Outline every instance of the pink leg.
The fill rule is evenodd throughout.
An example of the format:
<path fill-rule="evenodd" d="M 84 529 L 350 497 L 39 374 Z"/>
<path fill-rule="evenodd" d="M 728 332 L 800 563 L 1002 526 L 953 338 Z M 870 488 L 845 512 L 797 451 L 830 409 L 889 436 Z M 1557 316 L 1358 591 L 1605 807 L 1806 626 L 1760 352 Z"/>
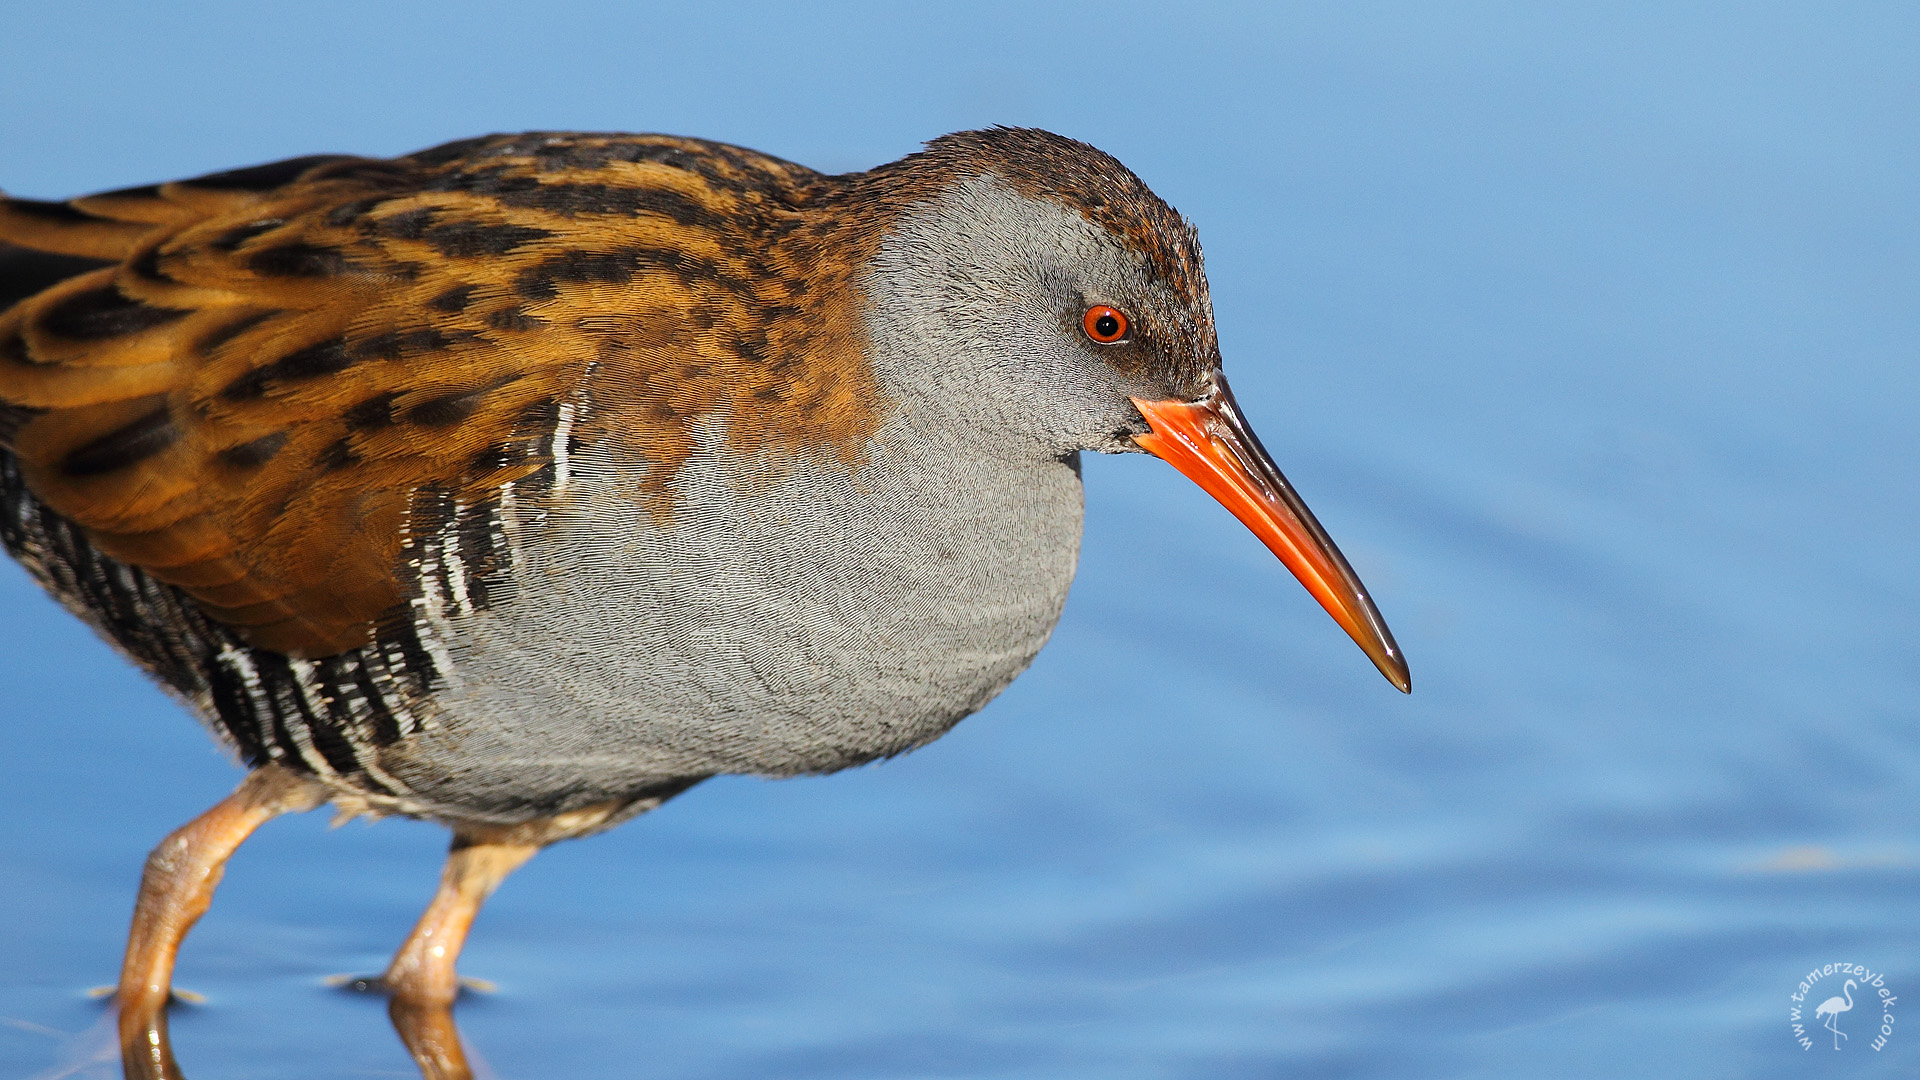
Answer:
<path fill-rule="evenodd" d="M 538 844 L 481 841 L 458 835 L 445 866 L 437 893 L 381 978 L 396 1002 L 413 1007 L 451 1007 L 460 987 L 455 964 L 480 907 L 506 878 L 540 849 Z"/>
<path fill-rule="evenodd" d="M 479 908 L 507 876 L 534 855 L 543 845 L 458 833 L 435 896 L 380 980 L 392 994 L 388 1012 L 396 1029 L 426 1080 L 470 1080 L 471 1074 L 450 1009 L 460 989 L 456 963 Z"/>
<path fill-rule="evenodd" d="M 171 980 L 181 941 L 209 906 L 227 860 L 256 828 L 280 814 L 310 810 L 324 800 L 324 791 L 313 782 L 271 763 L 254 771 L 228 797 L 163 840 L 147 859 L 116 996 L 123 1067 L 128 1080 L 176 1080 L 181 1075 L 170 1050 L 165 1012 L 171 993 Z"/>

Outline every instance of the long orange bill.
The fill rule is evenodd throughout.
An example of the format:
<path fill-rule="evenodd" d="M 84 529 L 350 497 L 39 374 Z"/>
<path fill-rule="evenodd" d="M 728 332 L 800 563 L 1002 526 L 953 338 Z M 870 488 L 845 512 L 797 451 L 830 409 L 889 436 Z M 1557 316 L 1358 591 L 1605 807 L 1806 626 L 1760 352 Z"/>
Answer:
<path fill-rule="evenodd" d="M 1406 660 L 1358 576 L 1294 489 L 1277 468 L 1242 417 L 1224 378 L 1217 376 L 1217 392 L 1199 401 L 1132 399 L 1150 425 L 1152 432 L 1133 437 L 1141 447 L 1169 462 L 1225 506 L 1269 548 L 1370 657 L 1384 676 L 1403 692 L 1411 693 L 1410 675 Z"/>

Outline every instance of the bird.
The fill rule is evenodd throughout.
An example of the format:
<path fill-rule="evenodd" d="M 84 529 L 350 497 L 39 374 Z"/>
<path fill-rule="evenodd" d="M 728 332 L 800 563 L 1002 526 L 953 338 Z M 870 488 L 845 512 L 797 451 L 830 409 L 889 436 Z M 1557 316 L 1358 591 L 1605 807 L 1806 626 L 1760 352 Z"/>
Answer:
<path fill-rule="evenodd" d="M 1836 1027 L 1838 1014 L 1851 1010 L 1855 1006 L 1851 999 L 1851 991 L 1857 984 L 1853 979 L 1847 979 L 1843 988 L 1845 999 L 1840 996 L 1831 996 L 1817 1007 L 1815 1015 L 1817 1019 L 1822 1017 L 1826 1018 L 1824 1025 L 1835 1035 L 1834 1047 L 1837 1051 L 1839 1039 L 1848 1037 Z"/>
<path fill-rule="evenodd" d="M 651 134 L 540 132 L 475 137 L 396 158 L 317 155 L 59 201 L 0 198 L 0 541 L 51 594 L 194 713 L 247 770 L 235 791 L 162 841 L 146 862 L 115 1000 L 128 1076 L 176 1075 L 164 1020 L 175 956 L 238 845 L 270 818 L 330 805 L 340 814 L 429 819 L 454 834 L 437 895 L 379 979 L 395 1016 L 443 1016 L 460 989 L 456 960 L 481 903 L 541 847 L 613 828 L 713 776 L 826 774 L 921 747 L 987 703 L 1028 666 L 1060 618 L 1082 537 L 1081 454 L 1148 452 L 1174 465 L 1249 526 L 1401 691 L 1411 691 L 1406 661 L 1360 579 L 1254 435 L 1225 379 L 1196 228 L 1111 155 L 1043 129 L 1002 127 L 944 135 L 896 162 L 837 176 L 719 141 Z M 408 1042 L 425 1071 L 434 1051 L 432 1032 Z"/>

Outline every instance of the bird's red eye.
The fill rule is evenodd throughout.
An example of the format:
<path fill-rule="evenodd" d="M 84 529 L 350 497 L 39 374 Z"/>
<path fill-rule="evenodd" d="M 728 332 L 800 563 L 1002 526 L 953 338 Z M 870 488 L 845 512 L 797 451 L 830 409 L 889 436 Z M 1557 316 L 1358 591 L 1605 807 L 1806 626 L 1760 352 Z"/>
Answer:
<path fill-rule="evenodd" d="M 1096 305 L 1089 308 L 1083 316 L 1083 329 L 1090 338 L 1101 344 L 1116 344 L 1126 339 L 1130 330 L 1130 321 L 1124 313 L 1115 308 L 1105 305 Z"/>

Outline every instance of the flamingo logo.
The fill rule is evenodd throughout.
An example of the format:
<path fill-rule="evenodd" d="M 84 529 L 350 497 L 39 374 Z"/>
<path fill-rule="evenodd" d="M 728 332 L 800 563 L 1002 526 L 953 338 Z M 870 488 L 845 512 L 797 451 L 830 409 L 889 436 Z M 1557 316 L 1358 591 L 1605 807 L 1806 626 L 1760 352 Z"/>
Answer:
<path fill-rule="evenodd" d="M 1839 1014 L 1853 1009 L 1852 991 L 1858 983 L 1849 978 L 1845 983 L 1845 1001 L 1839 996 L 1831 997 L 1819 1005 L 1815 1013 L 1815 1019 L 1826 1017 L 1824 1026 L 1834 1034 L 1834 1049 L 1839 1050 L 1839 1040 L 1849 1037 L 1839 1030 L 1837 1023 Z"/>
<path fill-rule="evenodd" d="M 1884 1048 L 1892 1035 L 1895 1019 L 1892 1009 L 1899 999 L 1886 984 L 1884 973 L 1851 963 L 1835 963 L 1810 970 L 1790 997 L 1789 1021 L 1793 1036 L 1803 1050 L 1810 1050 L 1815 1043 L 1803 1019 L 1802 1004 L 1810 999 L 1817 985 L 1836 976 L 1844 979 L 1841 994 L 1828 997 L 1815 1008 L 1811 1020 L 1831 1033 L 1832 1048 L 1837 1051 L 1852 1037 L 1841 1029 L 1840 1016 L 1853 1011 L 1857 1005 L 1865 1006 L 1864 1014 L 1871 1027 L 1877 1011 L 1878 1031 L 1867 1045 L 1876 1053 Z"/>

